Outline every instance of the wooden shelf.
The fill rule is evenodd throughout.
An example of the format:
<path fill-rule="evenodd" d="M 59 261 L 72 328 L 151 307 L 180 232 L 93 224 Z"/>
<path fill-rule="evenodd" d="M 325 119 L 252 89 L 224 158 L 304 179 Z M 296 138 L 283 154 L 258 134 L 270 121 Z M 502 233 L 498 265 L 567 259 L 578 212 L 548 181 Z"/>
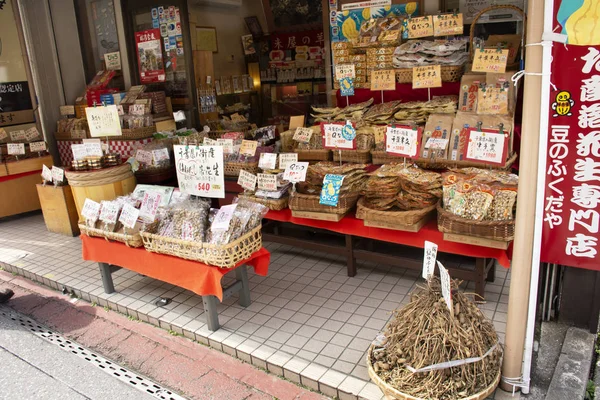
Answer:
<path fill-rule="evenodd" d="M 53 164 L 53 159 L 51 155 L 48 155 L 43 157 L 39 157 L 29 158 L 18 161 L 6 162 L 7 175 L 13 175 L 35 171 L 41 171 L 44 164 L 50 168 Z"/>

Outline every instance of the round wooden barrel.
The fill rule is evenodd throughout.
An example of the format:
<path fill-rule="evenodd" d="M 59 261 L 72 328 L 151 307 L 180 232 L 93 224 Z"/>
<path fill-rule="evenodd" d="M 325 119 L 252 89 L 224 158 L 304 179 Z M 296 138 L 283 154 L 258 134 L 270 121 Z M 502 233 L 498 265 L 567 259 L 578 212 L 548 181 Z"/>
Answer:
<path fill-rule="evenodd" d="M 126 163 L 120 166 L 91 171 L 80 172 L 72 171 L 66 171 L 65 174 L 71 187 L 77 210 L 81 220 L 81 212 L 86 198 L 98 202 L 105 200 L 113 200 L 117 197 L 129 194 L 135 189 L 136 184 L 136 180 L 131 169 L 130 164 Z"/>

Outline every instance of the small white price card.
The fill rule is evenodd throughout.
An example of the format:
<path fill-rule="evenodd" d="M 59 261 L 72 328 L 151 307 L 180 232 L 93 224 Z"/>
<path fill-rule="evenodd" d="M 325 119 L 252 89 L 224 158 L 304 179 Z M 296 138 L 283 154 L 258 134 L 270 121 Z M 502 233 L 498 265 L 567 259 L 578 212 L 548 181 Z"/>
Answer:
<path fill-rule="evenodd" d="M 49 168 L 45 165 L 43 165 L 42 172 L 41 176 L 45 182 L 52 182 L 52 172 L 50 168 Z"/>
<path fill-rule="evenodd" d="M 140 163 L 149 165 L 152 164 L 153 160 L 153 155 L 151 152 L 139 149 L 138 148 L 135 155 L 135 159 Z"/>
<path fill-rule="evenodd" d="M 395 70 L 391 69 L 384 70 L 373 70 L 371 73 L 371 90 L 373 91 L 396 90 L 396 81 Z"/>
<path fill-rule="evenodd" d="M 184 111 L 182 110 L 180 110 L 173 113 L 173 118 L 175 122 L 181 122 L 186 120 L 186 116 Z"/>
<path fill-rule="evenodd" d="M 72 144 L 71 147 L 73 155 L 74 160 L 81 160 L 87 157 L 86 146 L 83 144 Z"/>
<path fill-rule="evenodd" d="M 508 58 L 509 50 L 487 49 L 474 49 L 474 55 L 472 69 L 473 72 L 505 73 Z"/>
<path fill-rule="evenodd" d="M 323 138 L 324 144 L 324 148 L 329 149 L 335 149 L 350 150 L 355 148 L 355 140 L 347 140 L 343 134 L 344 124 L 331 124 L 323 123 L 322 126 Z"/>
<path fill-rule="evenodd" d="M 130 204 L 124 204 L 119 217 L 118 220 L 120 222 L 127 228 L 133 228 L 135 225 L 139 216 L 140 210 L 134 207 Z"/>
<path fill-rule="evenodd" d="M 313 131 L 311 128 L 297 127 L 293 137 L 293 140 L 301 143 L 309 143 L 313 133 Z"/>
<path fill-rule="evenodd" d="M 233 152 L 233 140 L 231 139 L 224 139 L 221 138 L 217 139 L 217 145 L 222 146 L 223 148 L 223 153 L 226 154 L 232 154 Z"/>
<path fill-rule="evenodd" d="M 429 37 L 434 35 L 434 28 L 432 18 L 432 16 L 423 16 L 425 17 L 411 18 L 408 21 L 408 38 L 412 39 L 424 37 Z"/>
<path fill-rule="evenodd" d="M 496 131 L 484 129 L 479 131 L 475 128 L 471 128 L 468 133 L 468 142 L 465 148 L 464 159 L 472 161 L 477 161 L 490 164 L 501 165 L 505 163 L 507 156 L 507 149 L 508 145 L 507 134 Z"/>
<path fill-rule="evenodd" d="M 448 144 L 448 139 L 438 138 L 429 138 L 425 144 L 425 149 L 436 150 L 445 150 Z"/>
<path fill-rule="evenodd" d="M 412 88 L 414 89 L 433 88 L 442 86 L 441 74 L 441 68 L 439 64 L 438 65 L 422 66 L 417 67 L 413 67 Z"/>
<path fill-rule="evenodd" d="M 61 116 L 64 116 L 75 115 L 75 109 L 74 105 L 67 105 L 63 106 L 60 106 L 59 108 Z"/>
<path fill-rule="evenodd" d="M 96 222 L 99 216 L 101 207 L 100 203 L 98 203 L 86 197 L 84 204 L 81 214 L 85 219 L 92 222 Z"/>
<path fill-rule="evenodd" d="M 146 114 L 145 113 L 145 104 L 131 104 L 129 108 L 129 114 L 132 115 L 138 115 L 138 116 Z"/>
<path fill-rule="evenodd" d="M 90 133 L 91 137 L 121 136 L 122 134 L 120 120 L 116 104 L 107 106 L 95 107 L 89 107 L 85 109 Z"/>
<path fill-rule="evenodd" d="M 336 80 L 340 80 L 344 78 L 350 78 L 354 79 L 355 77 L 355 65 L 353 64 L 340 64 L 335 66 L 335 72 Z"/>
<path fill-rule="evenodd" d="M 162 149 L 152 150 L 152 156 L 155 162 L 158 163 L 165 160 L 169 160 L 170 159 L 169 150 L 165 148 L 160 148 Z"/>
<path fill-rule="evenodd" d="M 99 219 L 103 222 L 111 224 L 115 224 L 117 222 L 118 214 L 120 210 L 120 204 L 116 201 L 104 201 L 100 204 L 102 205 Z"/>
<path fill-rule="evenodd" d="M 257 182 L 257 178 L 256 175 L 244 170 L 240 170 L 240 172 L 237 183 L 245 190 L 254 191 L 256 187 Z"/>
<path fill-rule="evenodd" d="M 217 142 L 217 140 L 212 139 L 208 137 L 205 137 L 203 140 L 203 145 L 210 146 L 214 146 L 218 145 Z"/>
<path fill-rule="evenodd" d="M 412 158 L 417 156 L 420 138 L 421 136 L 421 129 L 412 129 L 408 127 L 387 127 L 385 138 L 386 148 L 386 152 L 404 157 Z"/>
<path fill-rule="evenodd" d="M 443 36 L 458 35 L 462 35 L 464 30 L 463 19 L 463 13 L 457 13 L 455 14 L 442 14 L 433 16 L 434 36 Z"/>
<path fill-rule="evenodd" d="M 447 305 L 451 315 L 454 315 L 454 310 L 452 298 L 451 287 L 451 281 L 450 276 L 446 268 L 438 261 L 437 262 L 440 272 L 440 276 L 442 292 L 443 297 Z"/>
<path fill-rule="evenodd" d="M 31 127 L 25 131 L 25 139 L 30 142 L 38 138 L 39 137 L 39 133 L 36 127 Z"/>
<path fill-rule="evenodd" d="M 260 154 L 259 163 L 259 167 L 263 170 L 272 170 L 276 168 L 277 158 L 277 154 L 273 153 L 262 153 Z"/>
<path fill-rule="evenodd" d="M 425 241 L 424 246 L 424 255 L 422 275 L 423 279 L 429 280 L 434 274 L 436 262 L 437 255 L 438 245 L 432 242 Z"/>
<path fill-rule="evenodd" d="M 190 147 L 183 145 L 175 145 L 174 148 L 175 161 L 180 190 L 185 193 L 198 196 L 216 198 L 225 198 L 223 146 L 212 146 Z"/>
<path fill-rule="evenodd" d="M 64 170 L 61 168 L 54 166 L 51 168 L 52 180 L 55 184 L 62 183 L 64 180 Z"/>
<path fill-rule="evenodd" d="M 298 154 L 296 153 L 283 153 L 279 154 L 279 169 L 285 171 L 290 164 L 298 162 Z"/>
<path fill-rule="evenodd" d="M 24 155 L 25 153 L 25 144 L 23 143 L 8 143 L 7 146 L 7 150 L 9 155 Z"/>
<path fill-rule="evenodd" d="M 38 142 L 33 142 L 29 144 L 30 150 L 32 152 L 42 152 L 47 150 L 46 142 L 42 141 Z"/>
<path fill-rule="evenodd" d="M 13 141 L 20 141 L 25 140 L 25 130 L 16 130 L 11 132 L 10 133 L 10 139 Z"/>
<path fill-rule="evenodd" d="M 104 56 L 105 63 L 107 71 L 108 70 L 120 70 L 121 68 L 121 61 L 120 52 L 116 51 L 118 52 L 105 53 Z"/>
<path fill-rule="evenodd" d="M 273 191 L 277 190 L 277 176 L 274 174 L 266 174 L 260 173 L 256 176 L 258 176 L 258 189 L 263 190 L 269 191 Z"/>
<path fill-rule="evenodd" d="M 241 146 L 239 152 L 242 155 L 253 157 L 255 154 L 257 149 L 258 143 L 257 141 L 247 140 L 242 140 Z"/>
<path fill-rule="evenodd" d="M 98 157 L 102 157 L 103 154 L 102 149 L 102 144 L 99 142 L 93 142 L 89 143 L 89 142 L 83 144 L 87 156 Z"/>
<path fill-rule="evenodd" d="M 225 230 L 229 229 L 229 225 L 236 208 L 238 204 L 232 204 L 226 205 L 221 207 L 214 218 L 213 222 L 211 226 L 211 231 L 218 231 Z"/>
<path fill-rule="evenodd" d="M 283 179 L 292 183 L 301 182 L 305 181 L 307 170 L 308 170 L 309 162 L 296 162 L 287 166 L 284 173 Z"/>
<path fill-rule="evenodd" d="M 5 129 L 1 128 L 0 129 L 0 140 L 4 140 L 8 139 L 8 135 Z"/>
<path fill-rule="evenodd" d="M 153 222 L 157 211 L 162 199 L 161 193 L 156 191 L 146 191 L 144 195 L 140 209 L 140 216 L 142 220 L 149 222 Z"/>

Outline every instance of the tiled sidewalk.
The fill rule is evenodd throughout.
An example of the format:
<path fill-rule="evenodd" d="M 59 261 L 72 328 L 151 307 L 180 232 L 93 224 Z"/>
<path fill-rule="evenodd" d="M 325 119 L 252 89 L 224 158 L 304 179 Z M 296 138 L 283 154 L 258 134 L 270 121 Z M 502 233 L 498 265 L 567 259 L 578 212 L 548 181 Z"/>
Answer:
<path fill-rule="evenodd" d="M 81 246 L 79 238 L 70 238 L 46 232 L 41 214 L 34 215 L 0 221 L 0 263 L 6 269 L 60 290 L 64 286 L 82 298 L 194 339 L 332 397 L 380 399 L 382 395 L 378 388 L 370 382 L 365 365 L 365 355 L 370 343 L 391 317 L 391 311 L 408 301 L 408 294 L 419 281 L 419 272 L 363 263 L 354 278 L 347 277 L 344 261 L 335 256 L 271 243 L 264 244 L 273 253 L 268 277 L 257 276 L 250 270 L 252 304 L 246 308 L 238 306 L 234 297 L 218 306 L 222 328 L 215 332 L 208 331 L 205 323 L 201 297 L 189 291 L 123 269 L 113 274 L 117 293 L 109 295 L 104 293 L 97 264 L 81 260 Z M 500 336 L 504 338 L 510 276 L 505 269 L 498 267 L 495 283 L 486 285 L 486 303 L 480 306 L 486 315 L 493 319 Z M 159 308 L 153 304 L 159 296 L 173 298 L 173 303 Z M 21 256 L 23 251 L 28 252 L 24 258 L 10 259 Z"/>

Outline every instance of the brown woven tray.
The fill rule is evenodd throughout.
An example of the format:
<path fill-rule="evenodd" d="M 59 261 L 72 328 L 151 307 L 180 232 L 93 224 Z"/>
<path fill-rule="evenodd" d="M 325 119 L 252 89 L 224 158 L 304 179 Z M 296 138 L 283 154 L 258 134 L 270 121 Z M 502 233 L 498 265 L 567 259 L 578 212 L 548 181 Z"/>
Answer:
<path fill-rule="evenodd" d="M 194 242 L 161 236 L 146 232 L 140 232 L 145 249 L 151 252 L 170 255 L 190 260 L 203 262 L 203 263 L 223 268 L 232 268 L 240 262 L 249 258 L 252 254 L 260 249 L 262 244 L 261 224 L 233 242 L 225 245 L 217 245 L 199 242 Z"/>
<path fill-rule="evenodd" d="M 437 169 L 458 168 L 475 167 L 489 169 L 505 170 L 506 171 L 510 170 L 517 158 L 517 153 L 513 153 L 511 157 L 506 161 L 504 165 L 494 165 L 473 161 L 455 161 L 443 159 L 417 159 L 413 161 L 420 167 L 426 169 Z"/>
<path fill-rule="evenodd" d="M 355 194 L 340 195 L 337 206 L 333 206 L 323 205 L 319 203 L 320 195 L 313 195 L 303 194 L 296 192 L 291 192 L 289 200 L 289 208 L 294 211 L 305 211 L 336 214 L 345 214 L 356 205 L 359 195 Z"/>
<path fill-rule="evenodd" d="M 403 226 L 408 226 L 417 224 L 429 215 L 435 212 L 436 204 L 420 210 L 400 211 L 383 211 L 371 209 L 362 204 L 365 210 L 365 215 L 364 220 L 370 222 L 382 224 L 398 225 Z"/>
<path fill-rule="evenodd" d="M 441 66 L 441 78 L 442 82 L 456 82 L 460 81 L 464 71 L 464 66 L 463 65 L 459 66 Z M 397 83 L 411 83 L 413 79 L 413 72 L 412 68 L 404 68 L 402 69 L 395 69 L 396 75 L 396 79 Z"/>
<path fill-rule="evenodd" d="M 225 162 L 224 167 L 224 176 L 232 176 L 234 177 L 239 176 L 241 170 L 244 170 L 250 173 L 256 174 L 258 171 L 258 162 L 249 163 Z"/>
<path fill-rule="evenodd" d="M 262 204 L 266 206 L 271 210 L 277 211 L 282 210 L 288 207 L 289 201 L 289 196 L 285 196 L 279 199 L 275 199 L 258 197 L 254 195 L 244 194 L 239 194 L 238 197 L 247 199 L 257 203 Z"/>
<path fill-rule="evenodd" d="M 156 128 L 154 125 L 149 127 L 136 128 L 132 129 L 122 129 L 122 136 L 118 137 L 114 137 L 114 140 L 136 140 L 149 138 L 153 136 L 156 132 Z"/>
<path fill-rule="evenodd" d="M 340 160 L 340 152 L 341 154 L 341 162 L 357 163 L 362 164 L 371 162 L 371 155 L 370 150 L 333 150 L 332 152 L 334 161 L 339 162 Z"/>
<path fill-rule="evenodd" d="M 463 218 L 455 215 L 443 209 L 440 203 L 437 207 L 438 221 L 438 228 L 439 232 L 479 237 L 498 241 L 509 242 L 514 239 L 515 224 L 514 220 L 502 221 L 476 221 Z"/>
<path fill-rule="evenodd" d="M 368 210 L 364 205 L 365 201 L 364 197 L 360 197 L 357 203 L 355 217 L 358 219 L 364 219 L 366 215 L 367 210 Z"/>
<path fill-rule="evenodd" d="M 142 239 L 139 232 L 132 235 L 120 233 L 106 231 L 101 229 L 88 227 L 87 225 L 83 224 L 78 224 L 80 229 L 81 233 L 85 234 L 91 237 L 101 237 L 106 239 L 123 243 L 130 247 L 142 247 L 143 245 Z"/>
<path fill-rule="evenodd" d="M 304 150 L 297 149 L 293 150 L 298 154 L 298 161 L 326 161 L 331 160 L 331 150 L 327 149 Z"/>

